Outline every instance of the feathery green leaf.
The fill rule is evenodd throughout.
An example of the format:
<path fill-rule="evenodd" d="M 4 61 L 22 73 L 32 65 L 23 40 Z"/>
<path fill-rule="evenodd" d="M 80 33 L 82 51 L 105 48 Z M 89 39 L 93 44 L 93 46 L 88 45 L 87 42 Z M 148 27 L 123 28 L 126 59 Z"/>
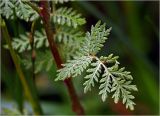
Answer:
<path fill-rule="evenodd" d="M 57 41 L 61 43 L 68 44 L 74 44 L 75 42 L 80 40 L 84 38 L 83 36 L 83 32 L 82 32 L 79 30 L 64 26 L 61 26 L 57 31 L 55 35 L 55 41 Z"/>
<path fill-rule="evenodd" d="M 19 38 L 13 38 L 13 40 L 12 45 L 15 50 L 18 50 L 19 53 L 21 53 L 28 50 L 31 50 L 30 42 L 30 38 L 28 37 L 30 37 L 28 32 L 24 33 L 26 34 L 21 34 L 20 33 Z M 45 33 L 45 32 L 42 28 L 41 32 L 37 31 L 35 31 L 34 36 L 35 47 L 37 48 L 41 48 L 44 44 L 45 47 L 47 47 L 49 46 Z"/>
<path fill-rule="evenodd" d="M 100 75 L 101 71 L 101 62 L 98 61 L 96 62 L 91 63 L 91 66 L 94 68 L 90 68 L 86 71 L 91 74 L 86 75 L 84 78 L 87 79 L 83 85 L 85 86 L 84 91 L 85 94 L 87 91 L 91 91 L 91 86 L 95 87 L 94 86 L 94 81 L 98 82 L 98 79 Z"/>
<path fill-rule="evenodd" d="M 73 0 L 56 0 L 54 1 L 57 5 L 58 3 L 62 4 L 70 1 L 75 1 Z"/>
<path fill-rule="evenodd" d="M 112 81 L 111 80 L 110 74 L 106 68 L 104 71 L 104 75 L 103 73 L 102 78 L 100 81 L 101 84 L 99 88 L 100 90 L 99 94 L 102 94 L 102 101 L 104 102 L 106 99 L 108 95 L 109 92 L 110 94 L 111 84 Z"/>
<path fill-rule="evenodd" d="M 85 69 L 88 67 L 92 60 L 92 58 L 88 56 L 85 56 L 81 57 L 80 58 L 78 57 L 73 60 L 70 60 L 65 64 L 62 65 L 65 67 L 57 71 L 59 72 L 57 77 L 56 80 L 63 80 L 71 76 L 74 77 L 81 74 L 84 70 Z"/>
<path fill-rule="evenodd" d="M 16 5 L 15 10 L 17 17 L 19 17 L 19 18 L 24 20 L 27 21 L 32 21 L 38 18 L 39 17 L 38 13 L 34 10 L 27 4 L 23 3 L 22 0 L 16 0 L 15 3 L 15 7 Z"/>
<path fill-rule="evenodd" d="M 13 10 L 15 6 L 14 5 L 13 0 L 1 0 L 0 5 L 0 10 L 1 8 L 0 13 L 1 15 L 6 17 L 6 19 L 10 18 L 13 19 L 14 17 L 14 10 Z"/>
<path fill-rule="evenodd" d="M 113 81 L 113 88 L 110 90 L 115 93 L 113 94 L 112 98 L 114 98 L 114 102 L 117 103 L 118 103 L 120 96 L 121 95 L 122 95 L 123 103 L 124 105 L 126 102 L 126 108 L 128 108 L 129 106 L 130 110 L 134 110 L 134 106 L 135 104 L 132 99 L 134 99 L 134 97 L 129 90 L 137 91 L 137 89 L 135 85 L 130 85 L 131 81 L 122 80 L 119 78 L 114 78 Z"/>
<path fill-rule="evenodd" d="M 95 83 L 95 82 L 100 83 L 99 89 L 100 89 L 99 95 L 100 94 L 103 102 L 104 101 L 105 101 L 109 93 L 114 92 L 112 96 L 113 99 L 114 97 L 114 102 L 117 103 L 122 96 L 123 100 L 123 104 L 124 102 L 126 104 L 126 108 L 131 108 L 129 109 L 133 111 L 135 103 L 131 100 L 135 98 L 134 97 L 131 93 L 130 91 L 137 91 L 137 89 L 135 85 L 131 85 L 131 80 L 132 82 L 133 78 L 130 73 L 131 72 L 125 71 L 123 70 L 126 68 L 119 68 L 119 64 L 121 64 L 117 61 L 118 57 L 119 56 L 113 56 L 113 53 L 108 56 L 102 56 L 99 58 L 95 56 L 102 46 L 110 32 L 111 28 L 110 28 L 106 30 L 105 25 L 104 23 L 102 26 L 100 20 L 96 25 L 91 27 L 91 33 L 87 32 L 86 35 L 85 39 L 83 42 L 79 52 L 78 53 L 81 57 L 77 59 L 71 60 L 62 66 L 64 66 L 65 67 L 58 71 L 58 76 L 56 80 L 63 80 L 71 76 L 77 76 L 77 75 L 82 73 L 90 64 L 92 66 L 87 69 L 87 73 L 84 78 L 86 79 L 83 85 L 85 86 L 84 89 L 84 93 L 91 90 L 91 87 L 94 87 Z M 106 67 L 106 64 L 114 64 L 112 65 L 107 65 Z M 89 58 L 88 62 L 87 58 Z M 101 76 L 100 74 L 102 74 L 102 78 Z M 87 63 L 86 64 L 86 65 L 83 64 Z"/>
<path fill-rule="evenodd" d="M 0 10 L 1 8 L 0 14 L 6 17 L 6 19 L 10 19 L 8 18 L 12 19 L 16 16 L 15 15 L 21 19 L 22 19 L 26 21 L 32 21 L 38 18 L 39 16 L 37 12 L 32 9 L 29 5 L 24 3 L 23 0 L 2 0 L 0 4 Z"/>
<path fill-rule="evenodd" d="M 76 27 L 84 24 L 86 23 L 86 22 L 84 18 L 81 18 L 81 14 L 79 14 L 71 8 L 63 7 L 60 8 L 56 10 L 54 15 L 52 17 L 52 21 L 55 23 L 62 25 L 66 25 L 71 27 L 78 28 Z"/>
<path fill-rule="evenodd" d="M 103 45 L 103 43 L 104 43 L 107 38 L 108 40 L 107 36 L 110 34 L 111 28 L 110 28 L 106 30 L 105 26 L 107 25 L 105 24 L 101 25 L 101 21 L 98 21 L 95 26 L 92 26 L 91 28 L 91 32 L 87 32 L 86 35 L 82 49 L 81 48 L 80 52 L 85 55 L 89 54 L 93 54 L 94 55 L 100 50 Z"/>

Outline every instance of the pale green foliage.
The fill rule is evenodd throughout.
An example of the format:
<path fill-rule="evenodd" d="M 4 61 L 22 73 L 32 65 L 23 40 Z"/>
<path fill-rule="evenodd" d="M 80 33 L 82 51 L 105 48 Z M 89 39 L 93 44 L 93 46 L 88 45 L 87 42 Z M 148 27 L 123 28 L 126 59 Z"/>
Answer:
<path fill-rule="evenodd" d="M 35 47 L 38 48 L 40 48 L 44 46 L 47 47 L 49 47 L 49 44 L 47 39 L 46 34 L 44 29 L 40 30 L 42 31 L 35 31 L 34 36 Z"/>
<path fill-rule="evenodd" d="M 55 35 L 55 39 L 54 37 L 55 41 L 66 44 L 72 44 L 76 41 L 80 40 L 84 38 L 83 36 L 83 32 L 80 31 L 80 30 L 69 28 L 64 26 L 63 28 L 63 26 L 58 29 L 57 30 L 56 34 Z"/>
<path fill-rule="evenodd" d="M 113 54 L 110 54 L 108 57 L 104 56 L 106 57 L 102 56 L 100 57 L 100 61 L 101 60 L 108 63 L 112 63 L 116 62 L 119 57 L 118 56 L 114 56 L 113 58 Z"/>
<path fill-rule="evenodd" d="M 31 50 L 30 41 L 30 36 L 28 32 L 24 34 L 20 34 L 19 38 L 14 38 L 12 44 L 13 47 L 16 51 L 17 49 L 19 53 L 29 50 Z M 47 48 L 49 45 L 47 39 L 45 35 L 45 33 L 43 29 L 42 30 L 41 32 L 37 31 L 35 31 L 34 36 L 35 47 L 37 48 L 41 48 L 44 44 Z"/>
<path fill-rule="evenodd" d="M 64 7 L 60 7 L 62 8 L 57 9 L 52 17 L 53 22 L 61 25 L 65 25 L 70 26 L 76 28 L 78 28 L 76 27 L 84 24 L 86 23 L 86 22 L 84 18 L 81 18 L 81 14 L 79 14 L 71 8 Z"/>
<path fill-rule="evenodd" d="M 55 0 L 53 1 L 57 4 L 58 3 L 62 4 L 66 2 L 73 1 L 75 0 Z"/>
<path fill-rule="evenodd" d="M 22 19 L 26 21 L 32 21 L 38 18 L 39 16 L 37 12 L 33 10 L 30 6 L 24 3 L 23 0 L 1 0 L 0 6 L 1 12 L 0 10 L 0 14 L 4 16 L 8 19 L 10 19 L 8 18 L 12 19 L 16 16 L 15 15 L 21 19 Z"/>
<path fill-rule="evenodd" d="M 100 75 L 101 71 L 101 63 L 99 61 L 91 63 L 91 66 L 94 68 L 90 68 L 86 71 L 91 74 L 86 75 L 84 78 L 87 79 L 83 85 L 85 86 L 84 90 L 85 94 L 87 91 L 91 91 L 91 86 L 95 87 L 94 86 L 94 81 L 97 82 L 98 82 L 98 79 Z"/>
<path fill-rule="evenodd" d="M 59 45 L 59 48 L 61 52 L 60 53 L 64 60 L 72 59 L 75 55 L 76 57 L 76 52 L 78 51 L 81 46 L 83 39 L 84 41 L 84 36 L 83 32 L 82 32 L 78 29 L 74 29 L 67 27 L 61 27 L 57 29 L 54 39 L 55 39 L 55 43 L 56 41 Z"/>
<path fill-rule="evenodd" d="M 100 81 L 101 84 L 99 88 L 100 90 L 99 94 L 102 95 L 102 101 L 105 101 L 108 95 L 107 93 L 110 93 L 111 83 L 111 79 L 110 74 L 109 74 L 107 69 L 105 67 L 104 74 L 102 75 L 102 79 Z"/>
<path fill-rule="evenodd" d="M 56 80 L 63 80 L 71 76 L 74 77 L 81 74 L 84 70 L 85 69 L 86 69 L 91 62 L 92 60 L 92 58 L 87 56 L 85 56 L 78 58 L 77 56 L 74 60 L 70 60 L 65 64 L 62 65 L 65 67 L 57 71 L 59 72 L 57 79 L 56 77 Z"/>
<path fill-rule="evenodd" d="M 25 50 L 30 50 L 31 48 L 30 44 L 29 44 L 29 33 L 26 33 L 25 35 L 21 34 L 19 35 L 19 38 L 15 38 L 13 39 L 12 45 L 14 49 L 18 50 L 19 53 L 24 52 Z M 20 38 L 20 39 L 19 39 Z"/>
<path fill-rule="evenodd" d="M 131 100 L 135 98 L 132 96 L 130 91 L 133 90 L 133 91 L 137 91 L 137 89 L 135 85 L 130 85 L 132 81 L 132 77 L 128 71 L 124 71 L 125 68 L 119 68 L 119 62 L 117 61 L 118 57 L 119 56 L 113 56 L 113 53 L 108 56 L 102 56 L 99 58 L 95 56 L 102 46 L 110 32 L 111 28 L 110 28 L 106 30 L 105 28 L 105 24 L 101 25 L 101 24 L 100 20 L 96 25 L 91 27 L 91 33 L 87 32 L 81 48 L 79 52 L 79 57 L 69 61 L 65 64 L 63 64 L 64 68 L 58 70 L 58 76 L 55 80 L 63 80 L 72 76 L 73 77 L 80 75 L 85 69 L 87 69 L 87 73 L 85 77 L 84 78 L 86 79 L 83 85 L 85 86 L 84 89 L 85 94 L 86 92 L 91 90 L 91 87 L 94 87 L 95 83 L 95 82 L 100 83 L 99 89 L 100 89 L 99 95 L 100 94 L 103 102 L 104 101 L 105 101 L 108 96 L 109 93 L 114 92 L 112 96 L 116 104 L 119 100 L 119 98 L 122 98 L 124 103 L 126 104 L 126 108 L 131 108 L 129 109 L 133 111 L 135 103 Z M 114 64 L 110 66 L 106 66 L 106 64 Z M 86 68 L 89 67 L 88 69 Z"/>
<path fill-rule="evenodd" d="M 16 0 L 15 4 L 16 8 L 15 6 L 15 10 L 17 17 L 20 17 L 18 18 L 23 19 L 27 21 L 32 21 L 38 18 L 39 16 L 37 12 L 33 10 L 30 6 L 22 2 L 22 0 Z"/>
<path fill-rule="evenodd" d="M 62 51 L 64 51 L 68 50 L 68 52 L 64 52 L 65 55 L 63 56 L 67 57 L 68 60 L 69 58 L 75 56 L 72 54 L 74 54 L 76 50 L 80 47 L 80 44 L 82 40 L 84 37 L 83 38 L 83 33 L 81 31 L 75 30 L 70 30 L 70 28 L 63 28 L 62 26 L 62 28 L 58 30 L 56 34 L 54 36 L 55 41 L 61 43 L 62 43 L 61 48 Z M 30 40 L 30 36 L 28 32 L 24 34 L 20 34 L 18 38 L 13 38 L 12 44 L 14 49 L 17 50 L 18 50 L 19 53 L 21 53 L 25 51 L 31 50 L 31 48 L 29 40 Z M 36 48 L 40 48 L 44 46 L 47 48 L 49 47 L 49 45 L 44 29 L 40 30 L 42 31 L 35 31 L 34 36 L 34 40 L 35 46 Z M 67 53 L 70 52 L 70 54 Z"/>
<path fill-rule="evenodd" d="M 13 11 L 14 5 L 12 0 L 1 0 L 0 5 L 0 14 L 4 16 L 8 19 L 9 18 L 13 19 L 14 18 Z"/>
<path fill-rule="evenodd" d="M 102 46 L 103 48 L 103 43 L 104 43 L 107 38 L 108 40 L 107 36 L 110 34 L 111 28 L 110 28 L 106 30 L 106 24 L 101 25 L 101 21 L 98 21 L 96 25 L 91 27 L 91 32 L 87 32 L 86 35 L 83 46 L 80 52 L 85 55 L 90 54 L 91 54 L 95 55 L 101 48 Z"/>
<path fill-rule="evenodd" d="M 134 78 L 131 76 L 129 71 L 124 71 L 125 69 L 125 67 L 119 69 L 119 68 L 118 64 L 115 64 L 115 65 L 109 68 L 108 69 L 110 73 L 116 77 L 120 77 L 125 79 L 129 79 L 129 80 Z"/>
<path fill-rule="evenodd" d="M 135 103 L 131 100 L 135 98 L 133 95 L 132 96 L 130 90 L 138 91 L 137 90 L 137 89 L 135 85 L 130 85 L 131 83 L 131 81 L 127 81 L 122 79 L 122 80 L 119 78 L 116 79 L 113 79 L 113 83 L 111 91 L 115 93 L 113 94 L 112 98 L 114 98 L 114 102 L 117 103 L 118 103 L 120 96 L 121 95 L 122 95 L 123 103 L 123 104 L 126 103 L 126 108 L 128 108 L 128 107 L 132 110 L 134 110 L 134 107 Z"/>

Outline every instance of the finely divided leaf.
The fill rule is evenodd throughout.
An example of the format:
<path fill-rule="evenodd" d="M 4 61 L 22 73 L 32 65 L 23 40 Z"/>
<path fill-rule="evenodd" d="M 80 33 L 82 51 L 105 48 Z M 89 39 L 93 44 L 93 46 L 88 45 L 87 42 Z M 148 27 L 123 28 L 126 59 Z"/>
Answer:
<path fill-rule="evenodd" d="M 16 0 L 15 3 L 15 7 L 16 5 L 15 9 L 17 17 L 19 17 L 21 19 L 28 21 L 32 21 L 38 18 L 39 17 L 38 13 L 34 10 L 27 4 L 23 3 L 22 0 Z"/>
<path fill-rule="evenodd" d="M 84 78 L 87 79 L 84 83 L 83 85 L 85 86 L 84 91 L 85 94 L 87 91 L 91 91 L 91 89 L 92 85 L 94 88 L 94 81 L 98 82 L 98 78 L 100 77 L 101 69 L 101 63 L 98 61 L 93 63 L 90 65 L 94 68 L 90 68 L 86 71 L 91 74 L 86 75 Z"/>
<path fill-rule="evenodd" d="M 87 32 L 86 35 L 84 42 L 84 43 L 81 50 L 80 51 L 81 53 L 85 55 L 88 54 L 94 54 L 94 55 L 102 48 L 103 44 L 107 38 L 110 33 L 111 29 L 112 28 L 106 29 L 106 26 L 105 28 L 106 24 L 101 25 L 101 23 L 99 20 L 96 25 L 91 27 L 91 32 Z"/>
<path fill-rule="evenodd" d="M 1 14 L 7 18 L 8 20 L 9 18 L 12 19 L 14 18 L 14 14 L 21 19 L 25 20 L 26 21 L 32 21 L 38 18 L 39 16 L 37 12 L 32 9 L 29 5 L 24 3 L 23 0 L 1 0 L 0 7 L 1 10 L 0 13 Z"/>
<path fill-rule="evenodd" d="M 84 18 L 81 18 L 81 14 L 79 14 L 71 8 L 63 7 L 61 8 L 59 8 L 59 9 L 55 11 L 55 13 L 52 17 L 53 22 L 61 25 L 65 25 L 70 26 L 76 28 L 81 25 L 85 24 L 86 22 Z"/>
<path fill-rule="evenodd" d="M 121 80 L 119 77 L 118 79 L 114 79 L 113 88 L 110 90 L 115 93 L 113 94 L 112 98 L 114 98 L 115 103 L 117 103 L 119 99 L 120 95 L 121 95 L 123 100 L 123 104 L 126 104 L 126 108 L 130 108 L 130 110 L 134 110 L 134 107 L 135 103 L 133 102 L 134 96 L 130 94 L 132 93 L 130 92 L 131 90 L 136 91 L 137 91 L 137 89 L 135 85 L 130 85 L 131 81 L 129 81 Z"/>
<path fill-rule="evenodd" d="M 54 0 L 57 5 L 59 3 L 62 4 L 66 2 L 73 1 L 75 0 Z"/>
<path fill-rule="evenodd" d="M 102 74 L 102 79 L 100 81 L 101 84 L 99 88 L 100 90 L 99 94 L 103 95 L 102 96 L 102 101 L 104 102 L 106 99 L 108 95 L 109 92 L 110 94 L 111 83 L 112 81 L 111 80 L 110 73 L 105 69 L 103 76 Z"/>
<path fill-rule="evenodd" d="M 58 78 L 57 76 L 56 80 L 63 80 L 67 78 L 72 76 L 73 77 L 74 77 L 81 74 L 88 66 L 91 62 L 92 60 L 92 58 L 88 56 L 84 56 L 82 57 L 73 59 L 75 60 L 70 60 L 65 64 L 62 65 L 65 67 L 57 71 L 59 72 L 58 74 Z"/>
<path fill-rule="evenodd" d="M 26 34 L 20 34 L 18 38 L 13 38 L 12 45 L 15 50 L 18 50 L 19 53 L 21 53 L 25 51 L 31 50 L 30 41 L 30 36 L 28 32 L 24 33 Z M 42 31 L 35 31 L 34 35 L 34 39 L 35 47 L 37 48 L 41 48 L 43 46 L 47 47 L 49 46 L 45 33 L 45 32 L 42 28 Z"/>
<path fill-rule="evenodd" d="M 14 38 L 12 44 L 13 47 L 16 51 L 17 49 L 19 53 L 23 52 L 27 50 L 31 50 L 31 47 L 29 41 L 29 33 L 25 33 L 25 35 L 22 34 L 18 36 L 20 37 L 18 38 Z"/>
<path fill-rule="evenodd" d="M 110 73 L 116 77 L 120 77 L 125 79 L 132 80 L 133 78 L 130 73 L 129 71 L 125 71 L 125 68 L 124 67 L 119 69 L 119 67 L 116 63 L 115 65 L 109 68 L 108 69 Z"/>
<path fill-rule="evenodd" d="M 65 26 L 61 26 L 60 29 L 58 29 L 55 35 L 55 41 L 66 44 L 74 44 L 75 42 L 80 40 L 84 38 L 83 35 L 83 33 L 79 30 L 71 28 Z"/>
<path fill-rule="evenodd" d="M 101 95 L 102 101 L 105 101 L 109 93 L 111 92 L 113 93 L 112 98 L 114 98 L 114 102 L 117 103 L 121 97 L 123 100 L 123 104 L 126 104 L 126 108 L 131 108 L 129 109 L 133 111 L 135 103 L 131 100 L 135 99 L 133 95 L 131 95 L 131 91 L 137 91 L 137 87 L 135 85 L 131 85 L 131 83 L 133 79 L 130 73 L 130 72 L 123 70 L 126 68 L 119 68 L 119 64 L 121 64 L 117 61 L 118 57 L 119 56 L 113 56 L 113 54 L 110 54 L 110 55 L 106 57 L 102 56 L 99 58 L 95 56 L 99 50 L 100 50 L 108 36 L 110 32 L 111 28 L 110 28 L 106 30 L 105 25 L 104 23 L 102 26 L 100 20 L 96 25 L 91 27 L 91 32 L 87 32 L 85 38 L 86 39 L 82 42 L 82 46 L 78 52 L 81 57 L 70 61 L 63 65 L 65 67 L 61 69 L 60 68 L 58 76 L 56 80 L 63 80 L 71 76 L 76 76 L 81 73 L 85 70 L 90 63 L 92 65 L 87 69 L 87 73 L 85 77 L 84 78 L 86 79 L 83 85 L 85 86 L 84 89 L 85 94 L 86 92 L 91 90 L 91 88 L 95 86 L 95 82 L 100 82 L 100 86 L 99 87 L 100 91 L 99 94 Z M 102 78 L 101 76 L 100 74 L 102 74 Z"/>
<path fill-rule="evenodd" d="M 4 16 L 8 19 L 9 18 L 13 19 L 14 17 L 14 16 L 13 12 L 14 14 L 13 10 L 15 6 L 13 2 L 13 0 L 1 0 L 0 5 L 0 14 Z"/>

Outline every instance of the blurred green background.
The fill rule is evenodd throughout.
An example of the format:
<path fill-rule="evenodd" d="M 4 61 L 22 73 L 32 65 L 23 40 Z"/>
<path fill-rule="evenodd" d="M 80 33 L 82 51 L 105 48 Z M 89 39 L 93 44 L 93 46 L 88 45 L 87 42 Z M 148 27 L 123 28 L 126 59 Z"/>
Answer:
<path fill-rule="evenodd" d="M 131 71 L 134 78 L 134 82 L 137 86 L 139 91 L 133 93 L 135 96 L 135 103 L 137 104 L 134 111 L 130 111 L 125 109 L 125 107 L 122 103 L 114 104 L 113 99 L 109 97 L 106 102 L 102 103 L 96 87 L 90 92 L 86 94 L 83 93 L 83 75 L 79 78 L 74 78 L 74 84 L 79 95 L 81 102 L 85 108 L 86 114 L 90 115 L 94 115 L 119 114 L 140 114 L 144 115 L 147 114 L 154 115 L 159 114 L 159 1 L 118 1 L 120 2 L 113 1 L 79 1 L 75 2 L 70 2 L 65 4 L 74 8 L 86 18 L 87 22 L 84 28 L 85 31 L 90 30 L 91 25 L 93 25 L 99 20 L 101 20 L 107 24 L 107 27 L 112 27 L 112 31 L 109 38 L 106 42 L 100 53 L 97 55 L 104 55 L 112 53 L 121 57 L 119 59 L 121 66 L 125 66 L 127 70 Z M 60 82 L 54 82 L 54 77 L 49 77 L 45 74 L 41 74 L 37 75 L 36 82 L 42 107 L 46 115 L 47 114 L 73 114 L 71 108 L 70 100 L 68 94 L 64 85 Z M 10 56 L 9 52 L 2 47 L 1 56 L 1 70 L 2 74 L 1 83 L 1 90 L 2 94 L 1 99 L 2 103 L 1 104 L 2 109 L 5 108 L 13 108 L 20 107 L 25 103 L 25 108 L 27 112 L 32 112 L 32 110 L 27 102 L 22 102 L 23 96 L 23 91 L 15 70 L 13 63 Z M 25 30 L 29 30 L 28 24 L 23 21 L 21 21 L 17 20 L 11 21 L 7 21 L 11 36 L 17 36 L 19 32 L 24 34 Z M 53 69 L 52 75 L 56 75 L 56 70 Z M 30 75 L 26 70 L 25 74 L 29 76 Z M 5 43 L 3 39 L 1 43 Z"/>

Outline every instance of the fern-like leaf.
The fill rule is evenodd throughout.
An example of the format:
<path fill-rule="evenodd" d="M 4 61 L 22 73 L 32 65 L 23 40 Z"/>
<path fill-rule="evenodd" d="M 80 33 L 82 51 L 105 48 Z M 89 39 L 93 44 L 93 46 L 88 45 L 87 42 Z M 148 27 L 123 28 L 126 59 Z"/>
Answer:
<path fill-rule="evenodd" d="M 137 91 L 137 89 L 135 85 L 130 85 L 131 83 L 131 81 L 128 81 L 122 80 L 119 78 L 115 79 L 114 77 L 113 82 L 113 88 L 110 90 L 115 93 L 113 94 L 112 98 L 114 98 L 114 102 L 117 103 L 118 103 L 120 96 L 120 94 L 122 94 L 123 102 L 123 104 L 126 103 L 126 108 L 130 108 L 130 110 L 134 110 L 134 107 L 135 103 L 131 100 L 134 99 L 134 96 L 129 93 L 131 93 L 130 90 Z"/>
<path fill-rule="evenodd" d="M 55 41 L 57 41 L 61 43 L 68 44 L 73 44 L 75 42 L 80 40 L 84 38 L 83 36 L 83 32 L 80 31 L 72 28 L 64 27 L 60 27 L 62 28 L 58 29 L 55 35 Z"/>
<path fill-rule="evenodd" d="M 30 42 L 29 41 L 29 37 L 30 37 L 28 32 L 24 33 L 26 34 L 22 34 L 18 37 L 20 38 L 13 38 L 13 40 L 12 45 L 15 50 L 18 50 L 19 53 L 21 53 L 28 50 L 31 50 Z M 35 31 L 34 36 L 35 47 L 37 48 L 41 48 L 44 44 L 46 48 L 47 47 L 49 46 L 45 33 L 45 32 L 42 28 L 42 31 Z"/>
<path fill-rule="evenodd" d="M 96 54 L 100 49 L 107 38 L 111 29 L 112 28 L 110 28 L 106 30 L 105 28 L 105 24 L 101 25 L 101 24 L 100 20 L 96 25 L 91 27 L 91 33 L 87 32 L 86 35 L 85 39 L 79 52 L 79 56 L 81 56 L 80 58 L 72 60 L 63 65 L 65 67 L 61 69 L 60 68 L 57 80 L 63 80 L 71 76 L 77 76 L 77 75 L 82 73 L 82 71 L 88 67 L 87 66 L 91 65 L 92 66 L 87 69 L 87 73 L 84 78 L 86 79 L 83 85 L 85 86 L 84 89 L 85 94 L 86 92 L 91 90 L 91 87 L 94 87 L 96 81 L 101 83 L 99 88 L 100 90 L 99 94 L 101 95 L 102 101 L 105 101 L 107 97 L 110 92 L 114 92 L 115 93 L 111 96 L 115 99 L 114 100 L 116 104 L 122 96 L 123 100 L 123 103 L 125 103 L 127 108 L 129 107 L 132 111 L 134 108 L 135 103 L 131 100 L 135 98 L 132 96 L 130 91 L 135 90 L 133 91 L 137 91 L 137 89 L 135 85 L 130 85 L 133 78 L 132 77 L 128 71 L 124 71 L 125 68 L 120 68 L 119 70 L 119 62 L 117 61 L 118 57 L 119 56 L 113 56 L 113 54 L 110 54 L 110 55 L 106 57 L 102 56 L 99 58 L 95 56 Z M 87 58 L 89 58 L 89 61 L 87 61 L 86 62 Z M 85 61 L 87 65 L 82 65 L 84 64 Z M 107 66 L 106 65 L 106 64 L 111 64 Z M 101 77 L 100 81 L 99 82 L 99 78 Z M 102 77 L 99 75 L 102 74 Z"/>
<path fill-rule="evenodd" d="M 105 55 L 105 57 L 103 56 L 100 57 L 100 61 L 101 60 L 107 63 L 107 64 L 112 63 L 116 63 L 117 62 L 118 64 L 117 59 L 120 57 L 116 56 L 113 57 L 113 54 L 110 54 L 110 55 L 106 57 Z"/>
<path fill-rule="evenodd" d="M 115 64 L 115 65 L 109 68 L 108 69 L 110 73 L 116 77 L 120 77 L 125 79 L 132 80 L 133 78 L 130 74 L 130 72 L 129 71 L 125 71 L 125 67 L 119 69 L 119 68 L 118 64 Z"/>
<path fill-rule="evenodd" d="M 26 50 L 31 50 L 31 47 L 29 41 L 29 33 L 28 32 L 24 34 L 20 34 L 19 38 L 14 38 L 12 44 L 12 45 L 14 49 L 18 50 L 19 53 L 24 52 Z"/>
<path fill-rule="evenodd" d="M 16 5 L 15 9 L 17 17 L 19 17 L 21 19 L 28 21 L 32 21 L 38 18 L 39 16 L 37 12 L 33 10 L 30 6 L 22 2 L 22 0 L 16 0 L 15 3 L 15 7 Z"/>
<path fill-rule="evenodd" d="M 86 75 L 84 78 L 87 79 L 83 85 L 85 86 L 84 91 L 85 94 L 87 91 L 91 91 L 91 86 L 95 87 L 94 86 L 94 81 L 98 82 L 98 79 L 100 75 L 101 71 L 101 62 L 97 61 L 98 62 L 91 63 L 91 66 L 94 68 L 90 68 L 86 71 L 91 74 Z"/>
<path fill-rule="evenodd" d="M 32 9 L 29 5 L 24 3 L 23 0 L 1 0 L 0 6 L 1 12 L 0 10 L 0 14 L 6 17 L 6 19 L 13 19 L 15 15 L 21 19 L 25 20 L 26 21 L 32 21 L 38 18 L 39 16 L 37 12 Z"/>
<path fill-rule="evenodd" d="M 44 29 L 41 29 L 41 31 L 35 31 L 34 36 L 35 42 L 35 46 L 36 48 L 40 48 L 44 46 L 47 47 L 49 47 L 49 44 L 47 39 L 46 34 Z"/>
<path fill-rule="evenodd" d="M 64 25 L 66 24 L 68 26 L 74 26 L 72 27 L 77 28 L 77 26 L 85 24 L 86 22 L 84 18 L 81 18 L 81 15 L 79 14 L 71 8 L 63 7 L 61 8 L 59 8 L 59 9 L 55 11 L 55 13 L 52 17 L 53 22 L 56 23 L 61 24 L 59 25 Z"/>
<path fill-rule="evenodd" d="M 75 58 L 74 60 L 70 60 L 65 64 L 62 65 L 65 67 L 57 71 L 59 72 L 57 77 L 56 80 L 63 80 L 71 76 L 74 77 L 81 74 L 84 70 L 85 69 L 86 69 L 91 62 L 92 60 L 92 58 L 88 56 L 83 56 L 85 57 Z"/>
<path fill-rule="evenodd" d="M 106 24 L 101 25 L 101 21 L 98 21 L 95 26 L 92 26 L 91 28 L 91 32 L 87 32 L 86 35 L 86 37 L 84 38 L 86 38 L 84 42 L 83 47 L 80 51 L 81 53 L 85 55 L 87 54 L 91 54 L 95 55 L 101 48 L 106 39 L 109 39 L 106 37 L 110 34 L 111 28 L 110 28 L 106 30 L 105 25 Z"/>
<path fill-rule="evenodd" d="M 55 35 L 55 37 L 54 37 L 56 42 L 63 43 L 60 46 L 60 50 L 64 51 L 65 52 L 62 52 L 64 57 L 67 59 L 69 59 L 74 56 L 75 56 L 76 52 L 80 46 L 80 45 L 82 42 L 83 37 L 83 33 L 76 30 L 70 30 L 70 28 L 66 28 L 66 29 L 59 30 Z M 20 34 L 19 37 L 15 38 L 13 38 L 12 44 L 14 49 L 18 51 L 20 53 L 31 50 L 30 42 L 29 41 L 29 37 L 30 37 L 28 32 L 24 33 L 26 34 Z M 47 48 L 49 47 L 49 45 L 44 29 L 40 30 L 42 31 L 35 31 L 34 36 L 34 40 L 35 48 L 39 49 L 40 48 L 44 46 Z M 7 45 L 3 46 L 6 48 L 7 48 Z M 68 52 L 65 51 L 67 51 L 68 49 Z"/>
<path fill-rule="evenodd" d="M 79 30 L 80 29 L 75 29 L 65 26 L 60 26 L 57 30 L 54 38 L 55 42 L 57 42 L 59 44 L 59 48 L 61 52 L 62 50 L 61 54 L 65 61 L 70 59 L 74 59 L 72 58 L 77 55 L 77 52 L 81 46 L 82 42 L 84 39 L 84 33 Z"/>
<path fill-rule="evenodd" d="M 0 10 L 1 8 L 0 13 L 1 15 L 6 17 L 8 19 L 9 18 L 13 19 L 14 18 L 14 14 L 13 10 L 15 6 L 13 2 L 13 0 L 1 0 L 0 5 Z"/>
<path fill-rule="evenodd" d="M 56 0 L 54 1 L 57 5 L 58 3 L 62 4 L 70 1 L 75 1 L 73 0 Z"/>
<path fill-rule="evenodd" d="M 103 73 L 102 78 L 100 81 L 101 84 L 99 88 L 100 90 L 99 94 L 103 96 L 101 97 L 103 102 L 105 101 L 108 95 L 109 92 L 110 94 L 111 84 L 112 81 L 111 80 L 110 74 L 106 68 L 104 71 L 104 75 Z"/>

